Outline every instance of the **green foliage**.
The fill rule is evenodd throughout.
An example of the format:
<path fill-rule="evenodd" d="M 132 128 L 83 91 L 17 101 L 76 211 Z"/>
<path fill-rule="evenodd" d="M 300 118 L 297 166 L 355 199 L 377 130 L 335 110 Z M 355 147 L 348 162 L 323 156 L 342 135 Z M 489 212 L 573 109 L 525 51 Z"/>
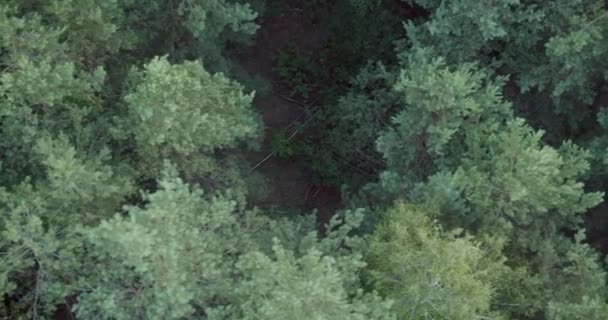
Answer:
<path fill-rule="evenodd" d="M 394 89 L 405 96 L 406 106 L 392 120 L 393 126 L 385 131 L 377 141 L 378 149 L 386 157 L 388 171 L 383 174 L 385 187 L 401 193 L 400 184 L 410 189 L 425 177 L 431 176 L 428 185 L 431 189 L 430 194 L 437 195 L 444 193 L 438 189 L 447 184 L 451 185 L 470 202 L 470 207 L 459 212 L 477 221 L 483 217 L 506 219 L 509 225 L 514 218 L 518 224 L 528 225 L 529 214 L 541 214 L 557 210 L 561 213 L 551 220 L 560 225 L 569 226 L 581 220 L 565 218 L 576 216 L 600 202 L 600 194 L 585 194 L 582 184 L 576 181 L 588 168 L 588 154 L 570 143 L 566 143 L 558 150 L 541 144 L 542 133 L 532 129 L 521 119 L 513 118 L 509 104 L 501 98 L 501 82 L 492 82 L 483 71 L 476 70 L 474 66 L 465 64 L 453 70 L 445 65 L 445 61 L 440 58 L 430 58 L 432 52 L 421 50 L 409 55 L 407 68 L 403 70 Z M 453 210 L 463 206 L 449 203 L 446 210 Z M 455 197 L 446 195 L 446 200 Z"/>
<path fill-rule="evenodd" d="M 325 88 L 324 95 L 329 98 L 327 102 L 334 103 L 335 97 L 330 92 L 334 91 L 338 94 L 342 94 L 346 88 L 350 87 L 349 83 L 353 77 L 363 67 L 370 62 L 385 61 L 394 61 L 393 42 L 403 35 L 401 22 L 391 7 L 381 6 L 381 1 L 371 0 L 350 0 L 348 1 L 337 1 L 333 11 L 336 18 L 327 20 L 326 27 L 329 31 L 327 44 L 318 50 L 314 56 L 318 59 L 320 79 L 315 82 L 325 84 L 331 88 Z"/>
<path fill-rule="evenodd" d="M 377 295 L 364 295 L 361 289 L 354 292 L 354 297 L 348 297 L 352 293 L 344 287 L 344 283 L 352 282 L 348 277 L 357 276 L 349 270 L 359 269 L 364 265 L 359 257 L 337 259 L 324 255 L 316 249 L 311 249 L 300 258 L 294 257 L 293 253 L 286 250 L 277 242 L 273 248 L 273 256 L 269 257 L 255 252 L 244 256 L 236 266 L 245 276 L 237 292 L 246 296 L 247 300 L 241 307 L 245 319 L 362 319 L 394 319 L 390 312 L 391 302 L 383 302 Z M 259 296 L 266 297 L 259 300 Z"/>
<path fill-rule="evenodd" d="M 210 319 L 230 318 L 235 319 L 273 318 L 297 319 L 322 318 L 355 319 L 391 319 L 390 304 L 373 295 L 364 294 L 357 286 L 356 274 L 364 266 L 360 254 L 342 246 L 358 242 L 346 234 L 361 221 L 360 217 L 346 218 L 343 223 L 336 217 L 330 226 L 331 234 L 320 240 L 315 230 L 295 222 L 276 223 L 250 211 L 240 211 L 229 195 L 204 195 L 198 187 L 192 189 L 178 178 L 175 168 L 167 167 L 159 184 L 161 189 L 144 197 L 149 202 L 144 208 L 128 207 L 128 216 L 119 215 L 83 232 L 90 246 L 91 269 L 87 270 L 86 282 L 90 289 L 81 292 L 75 307 L 78 316 L 84 318 L 97 317 L 105 319 L 174 319 L 206 315 Z M 298 250 L 279 244 L 281 225 L 287 236 L 302 227 L 305 236 L 292 242 Z M 271 251 L 266 252 L 264 242 L 275 238 Z M 265 235 L 261 238 L 257 237 L 258 232 Z"/>
<path fill-rule="evenodd" d="M 497 3 L 492 3 L 462 0 L 451 1 L 437 0 L 415 0 L 409 1 L 419 5 L 431 13 L 430 18 L 417 27 L 410 21 L 406 26 L 409 40 L 417 47 L 422 47 L 431 45 L 439 50 L 440 54 L 447 57 L 449 61 L 458 63 L 467 62 L 481 58 L 492 50 L 498 41 L 509 35 L 509 28 L 511 23 L 524 23 L 533 18 L 528 14 L 520 16 L 515 15 L 511 12 L 520 5 L 520 1 L 514 0 L 501 1 Z"/>
<path fill-rule="evenodd" d="M 582 183 L 576 181 L 589 167 L 587 162 L 588 154 L 574 145 L 566 143 L 558 150 L 540 144 L 541 132 L 536 132 L 524 124 L 523 120 L 518 119 L 508 123 L 504 131 L 487 136 L 486 145 L 471 152 L 461 172 L 455 174 L 468 181 L 463 185 L 465 197 L 474 203 L 473 207 L 478 208 L 480 213 L 494 212 L 503 219 L 516 220 L 516 225 L 528 226 L 540 217 L 539 223 L 545 225 L 549 223 L 559 226 L 574 226 L 580 223 L 580 216 L 585 210 L 598 204 L 603 196 L 598 193 L 585 193 Z M 551 218 L 543 216 L 551 213 Z"/>
<path fill-rule="evenodd" d="M 570 126 L 577 128 L 589 114 L 585 112 L 575 112 L 591 105 L 602 87 L 606 65 L 602 58 L 608 48 L 603 40 L 608 24 L 605 5 L 600 1 L 559 1 L 539 3 L 532 1 L 503 1 L 496 3 L 473 1 L 439 1 L 414 0 L 430 12 L 429 20 L 419 25 L 408 23 L 408 41 L 417 46 L 433 46 L 452 63 L 477 61 L 512 75 L 520 92 L 550 98 L 553 102 L 554 112 L 564 114 L 570 122 Z M 546 128 L 551 129 L 550 122 L 546 122 Z"/>
<path fill-rule="evenodd" d="M 191 31 L 194 37 L 198 39 L 201 43 L 217 41 L 217 38 L 221 37 L 222 33 L 226 28 L 233 32 L 237 33 L 254 34 L 258 27 L 253 21 L 256 18 L 257 14 L 251 10 L 250 6 L 236 1 L 216 0 L 213 1 L 180 1 L 178 8 L 178 14 L 185 16 L 186 27 Z"/>
<path fill-rule="evenodd" d="M 531 274 L 524 279 L 526 300 L 534 301 L 513 312 L 520 315 L 546 309 L 549 302 L 556 300 L 566 303 L 579 303 L 583 293 L 575 297 L 566 294 L 580 289 L 592 296 L 604 289 L 603 275 L 592 253 L 560 234 L 560 230 L 577 230 L 582 222 L 582 213 L 601 202 L 603 194 L 586 192 L 580 179 L 589 168 L 589 154 L 570 142 L 566 142 L 558 149 L 544 145 L 541 140 L 542 132 L 534 130 L 521 119 L 513 117 L 509 105 L 501 96 L 501 82 L 492 82 L 485 72 L 467 64 L 449 68 L 442 58 L 433 58 L 432 50 L 418 50 L 407 56 L 408 66 L 402 70 L 393 90 L 403 94 L 404 108 L 392 120 L 392 126 L 380 135 L 377 143 L 387 162 L 387 170 L 380 175 L 380 194 L 384 197 L 391 193 L 394 198 L 407 198 L 421 200 L 441 209 L 440 221 L 449 226 L 464 227 L 480 235 L 489 234 L 509 239 L 506 251 L 514 266 L 528 269 Z M 571 274 L 561 266 L 577 260 L 587 265 L 588 272 Z M 579 252 L 580 259 L 571 259 L 572 252 Z"/>
<path fill-rule="evenodd" d="M 120 207 L 122 201 L 133 189 L 132 182 L 127 172 L 119 166 L 112 166 L 110 152 L 107 148 L 103 148 L 96 154 L 78 154 L 75 149 L 69 142 L 65 136 L 60 136 L 55 139 L 47 137 L 39 140 L 36 146 L 36 151 L 41 158 L 41 162 L 46 169 L 46 178 L 44 184 L 38 185 L 38 189 L 45 194 L 46 202 L 55 210 L 71 211 L 79 214 L 78 222 L 86 224 L 98 221 L 100 217 Z M 67 221 L 60 223 L 68 225 Z"/>
<path fill-rule="evenodd" d="M 311 83 L 313 65 L 309 59 L 298 52 L 297 48 L 292 44 L 283 49 L 278 50 L 274 59 L 276 66 L 276 73 L 279 80 L 287 86 L 290 95 L 300 98 L 308 99 L 313 83 Z"/>
<path fill-rule="evenodd" d="M 580 230 L 574 237 L 574 241 L 566 238 L 561 235 L 553 235 L 545 231 L 542 239 L 530 240 L 529 245 L 536 254 L 535 258 L 529 262 L 530 277 L 525 280 L 528 287 L 525 292 L 530 310 L 546 308 L 547 318 L 556 317 L 560 314 L 573 314 L 588 312 L 599 307 L 602 300 L 605 308 L 606 296 L 606 273 L 601 267 L 597 253 L 585 242 L 584 231 Z"/>
<path fill-rule="evenodd" d="M 605 178 L 608 173 L 608 138 L 607 140 L 608 135 L 606 129 L 608 129 L 608 109 L 604 107 L 599 109 L 596 118 L 596 127 L 594 131 L 583 139 L 582 140 L 583 145 L 588 149 L 591 156 L 592 157 L 590 175 L 590 179 L 594 184 L 603 189 L 606 182 Z"/>
<path fill-rule="evenodd" d="M 310 141 L 314 151 L 312 162 L 314 169 L 324 180 L 336 183 L 344 182 L 345 177 L 362 176 L 367 179 L 377 170 L 383 167 L 381 154 L 377 152 L 374 143 L 375 139 L 385 128 L 390 117 L 395 111 L 395 106 L 400 103 L 400 97 L 390 89 L 395 81 L 395 75 L 382 65 L 369 65 L 362 69 L 360 74 L 352 80 L 352 89 L 326 112 L 322 112 L 318 119 L 324 126 L 319 134 L 319 139 Z M 353 171 L 353 167 L 359 169 Z"/>
<path fill-rule="evenodd" d="M 155 59 L 145 66 L 139 80 L 132 90 L 124 99 L 128 108 L 128 119 L 124 125 L 116 130 L 121 135 L 128 133 L 133 135 L 142 169 L 147 170 L 149 176 L 153 176 L 160 171 L 164 159 L 173 159 L 181 171 L 190 176 L 211 172 L 215 167 L 213 156 L 218 150 L 237 146 L 239 142 L 253 143 L 258 133 L 260 125 L 255 114 L 251 108 L 253 94 L 244 94 L 242 86 L 228 79 L 222 73 L 212 74 L 205 71 L 199 62 L 185 62 L 181 64 L 170 64 L 165 57 Z"/>
<path fill-rule="evenodd" d="M 267 318 L 306 319 L 312 318 L 363 319 L 394 319 L 394 314 L 389 310 L 393 301 L 380 299 L 375 293 L 366 293 L 361 286 L 358 276 L 365 264 L 361 254 L 364 239 L 349 234 L 362 223 L 364 213 L 360 210 L 341 212 L 335 215 L 326 226 L 327 233 L 322 238 L 315 229 L 314 219 L 289 219 L 269 220 L 263 238 L 263 243 L 273 240 L 266 246 L 265 255 L 255 252 L 244 255 L 237 265 L 237 269 L 241 270 L 246 285 L 236 290 L 243 294 L 246 301 L 242 303 L 239 318 L 249 319 L 258 317 Z M 261 292 L 265 293 L 263 300 L 259 298 Z"/>
<path fill-rule="evenodd" d="M 14 193 L 3 191 L 1 196 L 3 220 L 1 224 L 0 245 L 1 250 L 0 261 L 0 292 L 6 297 L 13 297 L 12 301 L 0 307 L 0 314 L 6 317 L 13 316 L 21 316 L 25 318 L 36 318 L 40 316 L 50 316 L 58 304 L 64 303 L 64 299 L 76 288 L 66 280 L 77 275 L 81 267 L 78 251 L 83 240 L 74 234 L 74 230 L 65 225 L 58 225 L 48 226 L 48 221 L 63 211 L 55 211 L 44 200 L 43 195 L 38 193 L 29 186 L 25 185 L 20 190 Z"/>
<path fill-rule="evenodd" d="M 213 71 L 227 71 L 227 63 L 221 54 L 228 41 L 246 42 L 247 38 L 256 32 L 258 27 L 253 21 L 257 16 L 248 4 L 229 0 L 216 0 L 143 1 L 139 0 L 119 1 L 88 0 L 84 1 L 62 0 L 53 0 L 40 4 L 33 1 L 11 1 L 18 5 L 20 11 L 38 14 L 45 22 L 61 32 L 63 41 L 67 44 L 70 53 L 74 60 L 89 68 L 110 59 L 114 62 L 123 62 L 114 56 L 122 50 L 133 50 L 144 51 L 149 56 L 170 53 L 181 58 L 205 56 L 205 62 L 218 67 Z"/>
<path fill-rule="evenodd" d="M 37 179 L 34 184 L 28 180 L 10 190 L 2 190 L 0 200 L 0 208 L 3 218 L 0 224 L 0 273 L 2 277 L 0 285 L 3 295 L 18 297 L 11 307 L 15 315 L 21 312 L 29 317 L 34 318 L 41 315 L 50 315 L 57 305 L 65 303 L 65 299 L 75 291 L 78 285 L 74 280 L 78 278 L 83 268 L 82 249 L 83 240 L 78 231 L 78 225 L 94 225 L 113 211 L 119 208 L 121 203 L 132 191 L 132 184 L 129 178 L 118 174 L 116 168 L 110 167 L 107 150 L 85 159 L 83 154 L 77 153 L 64 136 L 53 139 L 47 137 L 38 141 L 35 148 L 44 169 L 44 179 Z"/>
<path fill-rule="evenodd" d="M 377 141 L 378 151 L 383 153 L 390 170 L 397 170 L 400 174 L 425 176 L 434 170 L 453 167 L 462 155 L 464 144 L 471 140 L 478 139 L 497 129 L 501 122 L 511 117 L 510 105 L 501 99 L 501 86 L 503 79 L 492 80 L 487 73 L 470 64 L 464 64 L 454 68 L 449 67 L 443 58 L 434 56 L 432 50 L 418 49 L 408 56 L 407 65 L 401 72 L 393 89 L 405 97 L 406 105 L 392 120 L 394 127 L 388 129 Z"/>
<path fill-rule="evenodd" d="M 277 74 L 290 90 L 292 94 L 309 100 L 321 109 L 302 142 L 303 153 L 322 182 L 332 184 L 359 183 L 370 180 L 381 165 L 381 159 L 373 146 L 375 138 L 390 116 L 392 96 L 386 97 L 385 82 L 393 81 L 395 75 L 388 72 L 385 67 L 369 62 L 378 60 L 385 61 L 394 60 L 391 43 L 401 35 L 402 30 L 400 22 L 392 8 L 381 5 L 380 1 L 359 1 L 341 0 L 333 3 L 331 7 L 332 18 L 321 20 L 322 28 L 327 31 L 327 39 L 322 46 L 306 56 L 291 46 L 279 51 Z"/>
<path fill-rule="evenodd" d="M 83 1 L 63 0 L 46 1 L 44 5 L 35 4 L 30 1 L 21 1 L 20 10 L 30 13 L 35 12 L 40 15 L 47 24 L 62 30 L 62 39 L 67 45 L 72 58 L 88 68 L 98 65 L 110 56 L 122 49 L 132 49 L 136 43 L 137 37 L 134 31 L 125 25 L 125 13 L 119 1 L 110 1 L 88 0 Z"/>
<path fill-rule="evenodd" d="M 370 61 L 392 59 L 392 42 L 400 36 L 400 25 L 399 21 L 388 8 L 379 5 L 378 1 L 373 0 L 359 1 L 341 0 L 334 3 L 328 8 L 335 18 L 322 20 L 322 28 L 328 30 L 326 43 L 306 56 L 298 48 L 298 44 L 291 42 L 284 48 L 278 49 L 275 59 L 277 76 L 291 91 L 292 95 L 314 100 L 316 104 L 322 104 L 332 108 L 339 98 L 351 84 L 351 80 L 356 73 Z M 307 5 L 312 5 L 312 1 L 307 1 Z M 331 115 L 331 108 L 327 111 Z M 362 20 L 367 22 L 362 24 Z"/>
<path fill-rule="evenodd" d="M 27 18 L 14 17 L 14 11 L 3 7 L 0 11 L 1 18 L 0 27 L 3 35 L 0 50 L 4 52 L 0 58 L 0 90 L 1 122 L 4 139 L 0 143 L 2 154 L 2 176 L 0 180 L 6 184 L 17 183 L 25 176 L 34 174 L 37 166 L 33 146 L 47 131 L 55 135 L 63 132 L 70 137 L 78 149 L 90 147 L 93 142 L 94 122 L 103 121 L 99 114 L 101 104 L 98 95 L 105 78 L 104 69 L 98 68 L 90 73 L 81 70 L 69 57 L 66 46 L 60 42 L 61 31 L 43 26 L 41 18 L 35 15 Z"/>
<path fill-rule="evenodd" d="M 443 231 L 428 211 L 421 207 L 398 203 L 383 216 L 383 221 L 377 226 L 371 239 L 369 259 L 370 276 L 376 288 L 386 296 L 395 300 L 394 309 L 400 319 L 473 319 L 489 316 L 495 284 L 508 270 L 504 264 L 505 258 L 500 255 L 500 248 L 492 249 L 497 252 L 485 250 L 481 244 L 468 235 L 463 235 L 461 230 Z"/>
<path fill-rule="evenodd" d="M 603 319 L 608 311 L 608 305 L 599 299 L 592 299 L 584 296 L 581 304 L 565 304 L 553 303 L 549 305 L 549 312 L 548 319 L 553 320 L 582 319 L 594 320 L 597 319 Z"/>
<path fill-rule="evenodd" d="M 381 1 L 382 0 L 350 0 L 351 5 L 358 11 L 362 13 L 366 13 L 367 10 L 371 10 L 376 8 L 380 5 Z"/>
<path fill-rule="evenodd" d="M 230 63 L 222 56 L 228 42 L 246 43 L 251 35 L 255 33 L 258 27 L 253 20 L 257 17 L 257 13 L 253 12 L 250 6 L 242 1 L 224 0 L 194 0 L 158 1 L 131 0 L 119 2 L 125 15 L 125 24 L 123 28 L 137 31 L 137 35 L 141 42 L 140 49 L 144 49 L 148 57 L 167 54 L 180 60 L 185 59 L 195 60 L 201 57 L 208 67 L 213 67 L 213 71 L 227 71 Z"/>
<path fill-rule="evenodd" d="M 276 51 L 276 77 L 292 95 L 316 106 L 312 126 L 294 142 L 281 130 L 269 139 L 274 154 L 310 165 L 321 182 L 344 186 L 353 196 L 320 227 L 315 216 L 281 208 L 258 208 L 245 201 L 251 189 L 262 195 L 261 175 L 246 176 L 248 149 L 258 147 L 263 125 L 253 107 L 255 94 L 229 78 L 235 58 L 252 59 L 244 49 L 258 28 L 252 6 L 241 0 L 104 1 L 98 0 L 5 1 L 0 7 L 0 295 L 0 319 L 56 319 L 59 307 L 82 319 L 525 319 L 604 319 L 608 310 L 605 266 L 593 248 L 604 240 L 587 240 L 581 227 L 586 212 L 603 200 L 599 192 L 606 184 L 608 114 L 605 109 L 607 7 L 602 1 L 525 1 L 421 0 L 399 1 L 360 0 L 275 2 L 274 10 L 293 10 L 258 20 L 271 26 L 301 27 L 304 35 L 314 31 L 324 44 L 294 42 Z"/>
<path fill-rule="evenodd" d="M 146 28 L 136 25 L 142 22 L 133 15 L 140 14 L 152 18 L 160 7 L 155 3 L 100 1 L 50 1 L 42 4 L 29 1 L 14 2 L 0 6 L 0 80 L 0 122 L 3 138 L 0 147 L 2 162 L 0 181 L 2 185 L 0 233 L 0 288 L 5 302 L 0 310 L 0 315 L 10 318 L 49 318 L 59 304 L 66 304 L 88 286 L 85 270 L 92 269 L 87 253 L 81 227 L 92 227 L 118 210 L 131 194 L 134 186 L 133 178 L 145 172 L 133 172 L 140 163 L 129 161 L 134 155 L 116 144 L 134 140 L 133 128 L 139 133 L 151 133 L 143 125 L 157 125 L 149 121 L 110 136 L 110 117 L 122 118 L 119 125 L 127 124 L 129 119 L 121 114 L 107 93 L 128 95 L 120 92 L 124 86 L 118 71 L 132 60 L 132 56 L 110 67 L 109 78 L 100 64 L 112 60 L 139 44 L 142 54 L 161 32 L 149 26 L 165 24 L 162 19 L 148 19 Z M 223 110 L 231 117 L 213 120 L 215 125 L 223 119 L 224 126 L 234 129 L 233 133 L 214 139 L 213 145 L 206 145 L 210 158 L 216 152 L 215 147 L 233 145 L 243 136 L 254 137 L 259 124 L 251 111 L 227 108 L 240 104 L 247 108 L 253 96 L 243 94 L 241 87 L 220 74 L 209 75 L 197 63 L 189 62 L 186 67 L 173 72 L 175 85 L 190 84 L 183 91 L 194 91 L 215 86 L 216 92 L 203 94 L 204 102 L 216 107 L 215 117 Z M 241 4 L 230 6 L 207 7 L 205 15 L 211 20 L 222 18 L 233 32 L 253 33 L 255 26 L 243 22 L 256 16 Z M 224 28 L 214 25 L 216 35 L 202 40 L 209 46 L 223 46 Z M 230 164 L 222 174 L 235 177 L 235 157 L 224 157 L 223 161 Z M 184 92 L 180 112 L 188 112 L 186 98 L 201 100 L 198 96 Z M 156 104 L 158 113 L 171 106 L 171 98 Z M 220 8 L 225 16 L 210 14 Z M 186 141 L 179 148 L 184 149 L 193 143 Z M 152 102 L 133 93 L 141 102 Z M 151 89 L 140 83 L 139 90 Z M 195 24 L 199 31 L 205 26 L 199 23 Z M 171 133 L 175 129 L 166 127 L 160 127 Z M 194 142 L 209 141 L 204 137 Z M 169 74 L 170 65 L 164 59 Z M 179 77 L 190 73 L 180 82 Z M 209 43 L 213 37 L 218 43 Z M 149 80 L 144 73 L 142 81 Z M 204 6 L 213 5 L 206 0 Z"/>
<path fill-rule="evenodd" d="M 271 150 L 278 156 L 282 158 L 288 158 L 294 155 L 295 150 L 285 130 L 280 130 L 273 135 L 271 142 Z"/>
<path fill-rule="evenodd" d="M 106 319 L 132 319 L 136 318 L 157 319 L 175 319 L 192 316 L 197 306 L 205 306 L 218 296 L 225 295 L 231 288 L 230 273 L 232 261 L 229 257 L 247 248 L 246 233 L 239 231 L 234 212 L 236 203 L 221 196 L 213 197 L 208 200 L 201 199 L 202 191 L 189 189 L 176 175 L 175 168 L 167 168 L 159 182 L 160 190 L 144 198 L 149 202 L 144 208 L 128 207 L 128 218 L 118 215 L 85 232 L 87 240 L 92 246 L 92 259 L 94 268 L 88 271 L 87 281 L 92 284 L 91 289 L 80 294 L 76 310 L 78 316 L 83 318 L 100 317 Z"/>

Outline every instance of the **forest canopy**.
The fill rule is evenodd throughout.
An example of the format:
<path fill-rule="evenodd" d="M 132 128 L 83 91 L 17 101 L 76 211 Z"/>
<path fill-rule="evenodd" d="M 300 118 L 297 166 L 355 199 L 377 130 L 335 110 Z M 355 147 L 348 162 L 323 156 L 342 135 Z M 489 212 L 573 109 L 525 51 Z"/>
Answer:
<path fill-rule="evenodd" d="M 608 319 L 608 216 L 604 192 L 608 186 L 608 29 L 608 4 L 598 0 L 506 1 L 446 0 L 112 0 L 3 0 L 0 7 L 0 319 L 299 319 L 601 320 Z"/>

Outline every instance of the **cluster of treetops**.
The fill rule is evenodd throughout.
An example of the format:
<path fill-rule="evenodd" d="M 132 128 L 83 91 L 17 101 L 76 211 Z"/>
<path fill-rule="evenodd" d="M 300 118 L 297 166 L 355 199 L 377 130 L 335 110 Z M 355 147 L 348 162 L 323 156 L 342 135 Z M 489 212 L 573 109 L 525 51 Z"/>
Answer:
<path fill-rule="evenodd" d="M 260 148 L 264 124 L 252 101 L 263 92 L 264 84 L 245 74 L 234 58 L 245 52 L 265 18 L 280 14 L 293 1 L 229 0 L 4 0 L 0 5 L 0 315 L 4 319 L 52 319 L 68 313 L 79 319 L 298 319 L 608 320 L 608 290 L 604 257 L 588 236 L 590 227 L 608 232 L 601 219 L 586 220 L 592 209 L 602 206 L 608 167 L 608 5 L 597 0 L 385 0 L 300 1 L 307 18 L 328 32 L 327 44 L 308 56 L 288 48 L 276 55 L 278 74 L 297 99 L 315 98 L 318 108 L 309 112 L 315 118 L 299 138 L 289 142 L 290 155 L 312 167 L 321 183 L 343 186 L 343 207 L 320 229 L 314 214 L 281 207 L 259 208 L 254 205 L 260 182 L 245 159 L 244 150 Z"/>

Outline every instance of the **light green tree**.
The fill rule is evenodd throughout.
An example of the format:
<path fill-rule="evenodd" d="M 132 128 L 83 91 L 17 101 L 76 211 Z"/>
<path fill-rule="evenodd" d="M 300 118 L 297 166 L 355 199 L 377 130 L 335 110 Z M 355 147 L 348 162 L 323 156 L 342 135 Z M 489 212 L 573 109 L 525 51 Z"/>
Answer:
<path fill-rule="evenodd" d="M 61 34 L 62 41 L 65 45 L 70 56 L 77 65 L 86 69 L 94 68 L 122 49 L 133 49 L 137 42 L 138 38 L 136 31 L 126 25 L 126 19 L 125 4 L 129 2 L 113 1 L 87 0 L 82 1 L 64 0 L 52 0 L 41 3 L 34 1 L 20 1 L 8 0 L 7 3 L 28 15 L 36 15 L 40 17 L 46 27 L 54 29 Z"/>
<path fill-rule="evenodd" d="M 280 244 L 281 232 L 277 232 L 276 224 L 254 212 L 237 210 L 237 203 L 227 195 L 204 195 L 199 188 L 191 188 L 178 178 L 176 169 L 167 166 L 159 183 L 160 190 L 145 196 L 148 203 L 144 208 L 128 207 L 128 216 L 118 215 L 101 223 L 97 226 L 83 231 L 90 247 L 90 267 L 81 285 L 87 289 L 80 293 L 75 310 L 80 318 L 127 319 L 175 319 L 197 317 L 213 319 L 246 319 L 267 318 L 304 319 L 392 319 L 389 303 L 374 295 L 363 294 L 357 275 L 363 264 L 361 254 L 349 250 L 349 245 L 358 241 L 347 234 L 362 220 L 359 213 L 342 221 L 336 217 L 330 226 L 331 233 L 322 240 L 314 229 L 308 229 L 303 237 L 286 246 Z M 275 243 L 271 248 L 257 241 L 259 233 L 275 232 Z M 290 234 L 295 234 L 299 224 L 280 223 Z"/>
<path fill-rule="evenodd" d="M 80 276 L 84 265 L 83 238 L 78 231 L 79 226 L 92 226 L 119 208 L 122 202 L 132 192 L 132 181 L 115 167 L 111 166 L 107 149 L 95 155 L 84 155 L 77 152 L 64 135 L 56 138 L 47 137 L 39 140 L 35 147 L 36 154 L 43 166 L 45 178 L 34 180 L 28 179 L 10 189 L 2 189 L 0 193 L 0 211 L 3 217 L 0 221 L 0 291 L 7 296 L 19 297 L 10 307 L 12 317 L 21 313 L 29 318 L 50 316 L 58 305 L 67 303 L 67 297 L 76 292 L 78 286 L 75 281 Z"/>
<path fill-rule="evenodd" d="M 78 316 L 82 318 L 96 317 L 106 319 L 177 319 L 194 316 L 198 308 L 202 308 L 215 300 L 230 296 L 231 288 L 236 284 L 231 279 L 234 260 L 240 251 L 252 248 L 247 239 L 247 233 L 241 232 L 234 213 L 236 202 L 220 196 L 203 201 L 201 189 L 192 190 L 178 178 L 174 168 L 168 168 L 159 184 L 159 191 L 146 196 L 147 204 L 144 208 L 128 207 L 128 216 L 117 215 L 84 232 L 87 242 L 91 244 L 91 257 L 92 267 L 84 280 L 90 289 L 81 292 L 75 309 Z"/>
<path fill-rule="evenodd" d="M 569 304 L 551 303 L 549 306 L 549 310 L 548 319 L 553 320 L 582 319 L 604 319 L 608 311 L 608 305 L 603 301 L 599 299 L 592 299 L 585 296 L 580 304 Z"/>
<path fill-rule="evenodd" d="M 360 255 L 353 255 L 336 258 L 325 254 L 315 247 L 299 258 L 292 252 L 287 250 L 277 242 L 273 248 L 273 253 L 269 256 L 256 252 L 244 255 L 238 262 L 237 267 L 243 278 L 235 289 L 246 300 L 240 305 L 241 319 L 291 319 L 295 320 L 318 319 L 396 319 L 390 310 L 391 302 L 383 300 L 375 294 L 365 294 L 361 288 L 344 286 L 345 284 L 356 283 L 357 271 L 365 265 Z"/>
<path fill-rule="evenodd" d="M 236 147 L 240 143 L 254 145 L 260 130 L 260 121 L 250 105 L 254 94 L 245 94 L 241 85 L 228 79 L 222 73 L 212 74 L 208 73 L 199 62 L 194 61 L 181 64 L 170 64 L 166 57 L 154 59 L 146 65 L 143 71 L 133 76 L 135 83 L 132 90 L 124 98 L 127 110 L 127 120 L 121 123 L 115 130 L 118 136 L 134 140 L 139 163 L 148 177 L 153 177 L 159 173 L 164 159 L 170 159 L 177 164 L 181 172 L 190 177 L 220 170 L 214 157 L 223 149 Z"/>
<path fill-rule="evenodd" d="M 382 220 L 376 228 L 371 239 L 368 258 L 370 277 L 374 285 L 382 294 L 395 300 L 394 309 L 400 319 L 479 319 L 492 315 L 491 308 L 498 281 L 509 271 L 501 252 L 500 244 L 497 248 L 484 248 L 481 242 L 466 234 L 460 229 L 444 231 L 434 218 L 432 212 L 421 206 L 398 203 L 383 215 Z"/>
<path fill-rule="evenodd" d="M 70 57 L 67 46 L 61 41 L 61 29 L 43 26 L 41 17 L 34 14 L 25 18 L 17 17 L 15 9 L 0 6 L 0 28 L 2 35 L 0 63 L 3 67 L 0 71 L 0 109 L 3 138 L 0 147 L 2 151 L 2 175 L 0 179 L 4 185 L 18 183 L 26 176 L 35 174 L 37 164 L 34 149 L 37 140 L 43 137 L 46 132 L 57 135 L 62 132 L 69 137 L 78 150 L 87 149 L 93 144 L 103 144 L 105 140 L 96 138 L 99 128 L 98 124 L 103 122 L 102 117 L 96 117 L 101 109 L 99 94 L 106 75 L 101 67 L 90 72 L 82 71 Z"/>

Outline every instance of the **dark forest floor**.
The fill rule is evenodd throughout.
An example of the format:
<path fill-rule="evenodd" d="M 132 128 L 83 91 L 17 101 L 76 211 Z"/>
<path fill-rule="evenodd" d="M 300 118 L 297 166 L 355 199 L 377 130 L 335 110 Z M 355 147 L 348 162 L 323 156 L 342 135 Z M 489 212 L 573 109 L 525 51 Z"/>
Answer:
<path fill-rule="evenodd" d="M 250 76 L 261 77 L 271 86 L 271 90 L 257 95 L 254 101 L 255 108 L 259 111 L 263 118 L 265 126 L 263 144 L 259 151 L 246 153 L 246 158 L 253 167 L 272 153 L 271 140 L 274 134 L 285 128 L 288 134 L 293 133 L 293 127 L 288 127 L 296 121 L 302 122 L 306 119 L 302 105 L 286 101 L 278 95 L 288 96 L 287 91 L 278 84 L 274 58 L 278 51 L 294 44 L 301 53 L 309 54 L 324 44 L 326 33 L 321 26 L 312 22 L 293 1 L 281 1 L 276 14 L 267 14 L 259 19 L 260 28 L 253 39 L 252 45 L 240 55 L 239 62 Z M 306 162 L 295 159 L 284 159 L 275 155 L 256 168 L 255 172 L 264 177 L 264 183 L 258 187 L 265 188 L 265 195 L 254 201 L 253 205 L 260 207 L 277 207 L 299 211 L 307 211 L 318 210 L 319 222 L 325 223 L 340 205 L 340 191 L 338 187 L 314 184 L 313 171 Z M 303 100 L 301 104 L 308 104 Z"/>

